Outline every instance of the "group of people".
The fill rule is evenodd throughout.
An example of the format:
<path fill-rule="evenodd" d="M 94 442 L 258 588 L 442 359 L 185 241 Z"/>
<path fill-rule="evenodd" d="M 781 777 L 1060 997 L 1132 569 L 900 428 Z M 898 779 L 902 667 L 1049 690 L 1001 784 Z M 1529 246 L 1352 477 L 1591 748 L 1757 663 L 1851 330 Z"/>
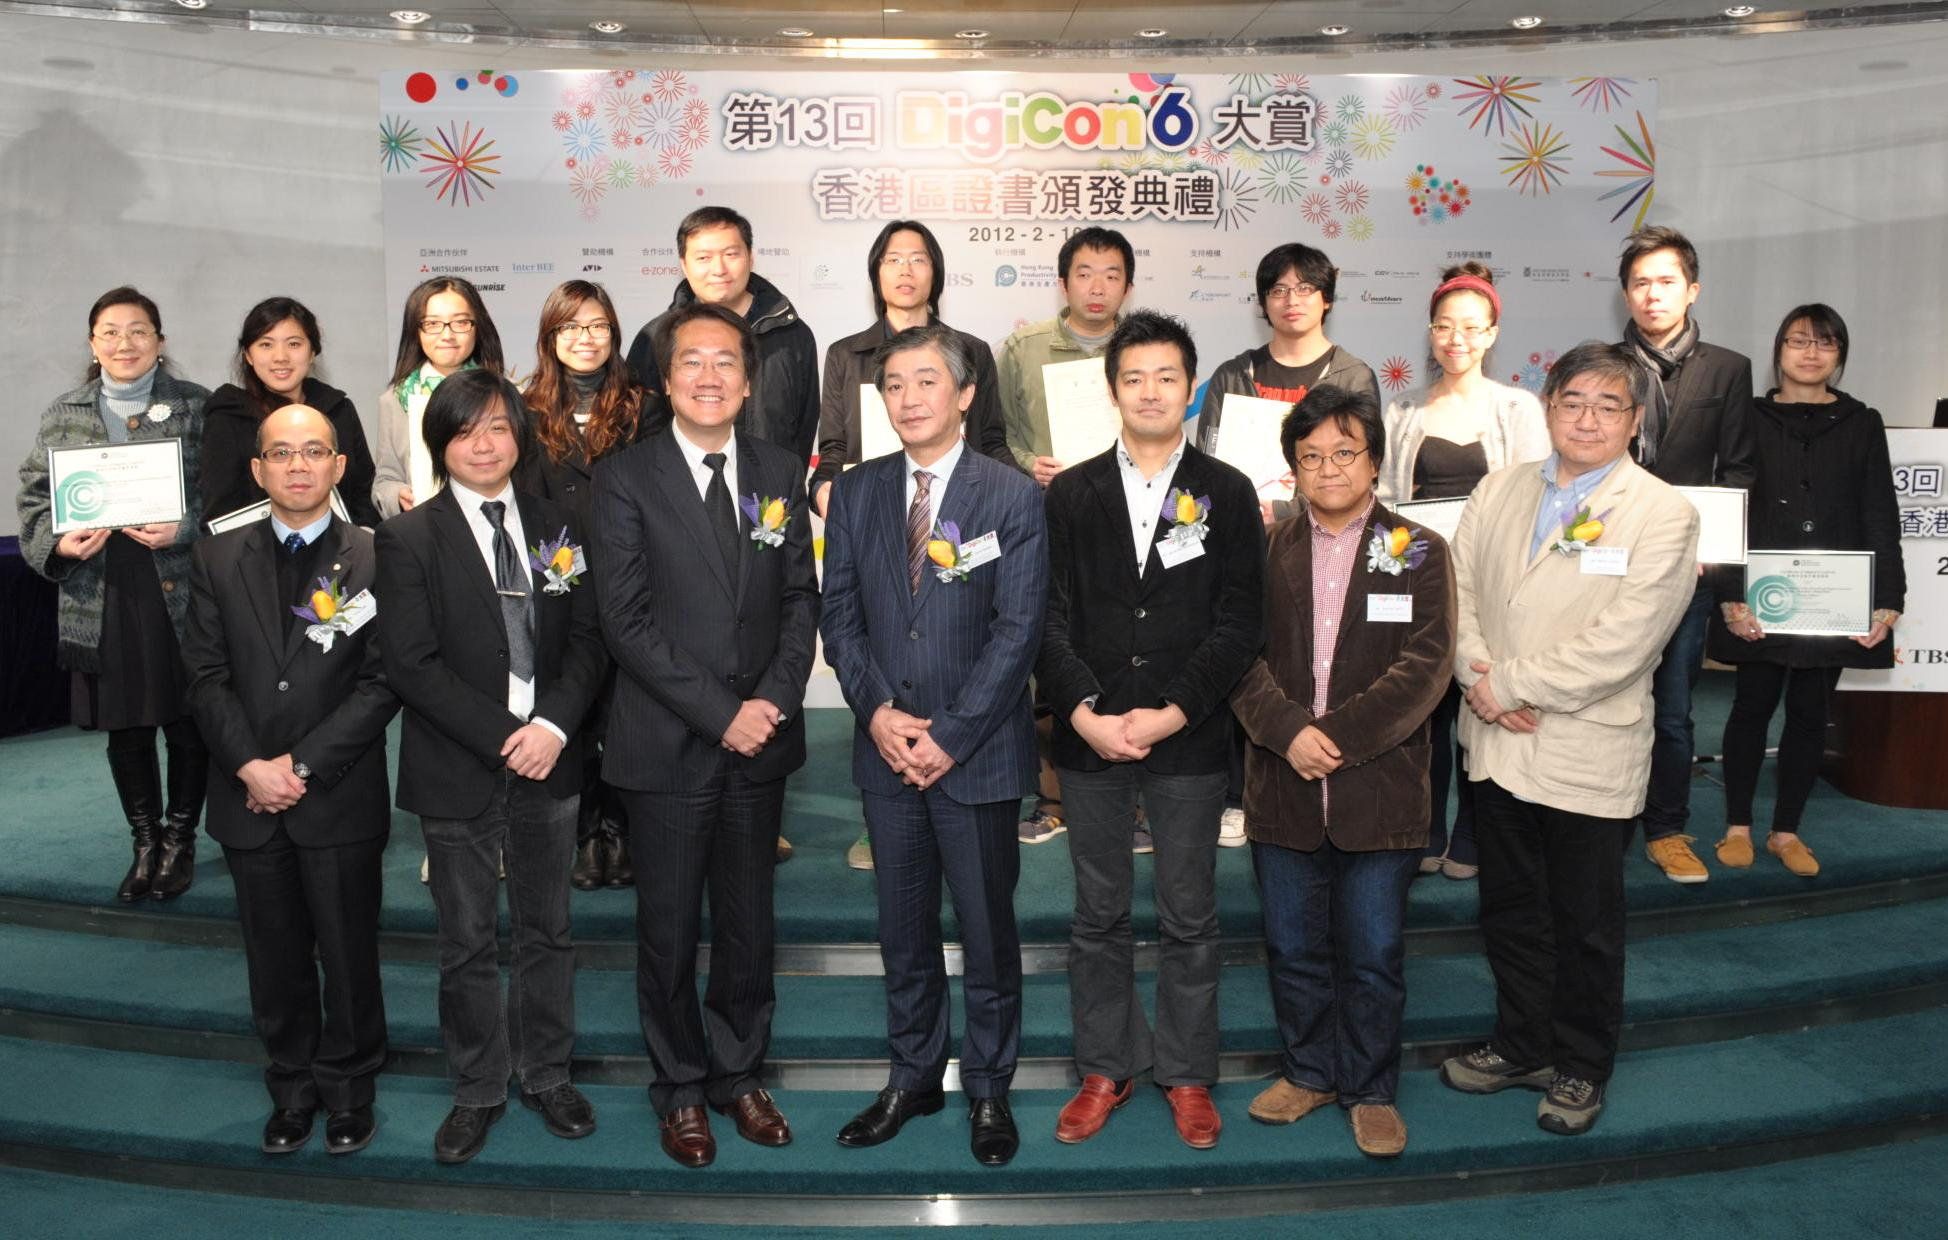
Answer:
<path fill-rule="evenodd" d="M 1651 857 L 1678 882 L 1705 877 L 1687 842 L 1691 690 L 1705 645 L 1740 668 L 1727 742 L 1726 866 L 1752 865 L 1752 801 L 1769 717 L 1783 693 L 1788 717 L 1768 849 L 1797 874 L 1818 868 L 1798 831 L 1837 667 L 1885 665 L 1904 590 L 1880 418 L 1836 387 L 1849 340 L 1829 307 L 1799 306 L 1778 329 L 1773 393 L 1754 403 L 1747 359 L 1697 339 L 1698 255 L 1669 228 L 1634 233 L 1621 256 L 1627 339 L 1568 349 L 1537 397 L 1486 378 L 1502 305 L 1488 270 L 1448 270 L 1428 301 L 1435 381 L 1382 407 L 1372 370 L 1326 337 L 1338 273 L 1322 252 L 1292 243 L 1265 256 L 1255 284 L 1272 339 L 1218 366 L 1198 405 L 1199 351 L 1178 318 L 1123 306 L 1136 276 L 1128 240 L 1096 227 L 1069 236 L 1057 261 L 1067 308 L 989 348 L 940 321 L 945 259 L 925 224 L 889 223 L 867 257 L 876 321 L 829 348 L 821 388 L 812 333 L 780 290 L 753 272 L 750 223 L 729 208 L 703 207 L 678 229 L 685 282 L 624 354 L 614 305 L 598 284 L 567 281 L 542 306 L 531 378 L 517 391 L 492 319 L 472 284 L 441 276 L 412 291 L 371 444 L 349 399 L 313 374 L 324 342 L 312 313 L 287 297 L 254 306 L 237 340 L 237 382 L 209 393 L 168 369 L 159 308 L 132 287 L 108 291 L 89 310 L 90 378 L 50 406 L 20 478 L 22 550 L 60 588 L 60 639 L 81 725 L 102 731 L 134 846 L 120 900 L 170 899 L 190 886 L 202 802 L 237 889 L 255 1022 L 269 1056 L 267 1154 L 305 1146 L 322 1109 L 331 1153 L 364 1148 L 387 1046 L 376 931 L 390 812 L 384 733 L 403 709 L 396 805 L 420 817 L 440 948 L 439 1020 L 455 1090 L 433 1150 L 443 1164 L 476 1156 L 506 1109 L 509 1080 L 555 1136 L 585 1137 L 597 1116 L 569 1076 L 575 1035 L 569 886 L 635 887 L 638 1004 L 664 1153 L 690 1168 L 713 1161 L 712 1109 L 760 1146 L 793 1139 L 762 1078 L 773 1013 L 773 891 L 787 778 L 806 761 L 804 694 L 818 637 L 855 720 L 852 765 L 866 829 L 850 860 L 874 871 L 891 1066 L 886 1086 L 836 1137 L 866 1147 L 943 1108 L 951 1012 L 939 914 L 943 878 L 959 925 L 965 1014 L 957 1059 L 974 1158 L 1005 1165 L 1021 1140 L 1008 1100 L 1021 1030 L 1022 968 L 1013 901 L 1023 843 L 1067 833 L 1076 878 L 1069 975 L 1079 1089 L 1058 1116 L 1058 1142 L 1092 1139 L 1148 1073 L 1189 1147 L 1220 1140 L 1216 850 L 1228 834 L 1252 845 L 1283 1062 L 1247 1113 L 1278 1125 L 1336 1103 L 1362 1152 L 1398 1156 L 1405 902 L 1417 873 L 1477 877 L 1498 1015 L 1489 1041 L 1441 1067 L 1456 1090 L 1538 1089 L 1545 1130 L 1584 1133 L 1600 1114 L 1622 1024 L 1625 847 L 1641 817 Z M 1876 551 L 1874 631 L 1853 641 L 1765 634 L 1733 573 L 1697 564 L 1699 517 L 1673 483 L 1747 487 L 1753 545 Z M 178 523 L 54 533 L 46 448 L 178 438 L 188 501 Z M 1098 355 L 1121 422 L 1119 436 L 1087 461 L 1056 460 L 1040 367 Z M 1273 504 L 1213 453 L 1227 393 L 1288 403 L 1278 439 L 1297 494 Z M 1160 943 L 1153 1009 L 1139 992 L 1131 924 L 1139 853 L 1151 853 Z M 1467 497 L 1452 542 L 1393 511 L 1404 500 Z M 866 391 L 883 405 L 900 450 L 861 461 Z M 503 884 L 513 932 L 504 995 L 495 937 Z M 202 523 L 256 506 L 262 518 L 204 537 Z M 701 994 L 695 968 L 707 892 L 711 959 Z M 812 513 L 825 520 L 823 584 L 812 554 Z"/>

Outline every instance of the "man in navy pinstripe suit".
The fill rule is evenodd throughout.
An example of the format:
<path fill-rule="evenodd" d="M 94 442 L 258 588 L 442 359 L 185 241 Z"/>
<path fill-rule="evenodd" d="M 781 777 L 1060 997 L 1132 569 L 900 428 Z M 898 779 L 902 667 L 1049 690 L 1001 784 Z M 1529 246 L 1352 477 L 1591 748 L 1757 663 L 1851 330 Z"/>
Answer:
<path fill-rule="evenodd" d="M 1014 1156 L 1019 1140 L 1007 1097 L 1018 1053 L 1022 973 L 1012 898 L 1020 867 L 1014 829 L 1021 799 L 1036 787 L 1037 763 L 1028 682 L 1039 643 L 1047 581 L 1046 535 L 1040 491 L 1025 476 L 963 447 L 959 426 L 975 392 L 964 344 L 951 330 L 932 325 L 901 331 L 875 354 L 875 379 L 905 451 L 862 464 L 834 481 L 827 518 L 823 634 L 826 656 L 856 717 L 853 765 L 874 853 L 892 1068 L 886 1089 L 837 1136 L 843 1146 L 872 1146 L 891 1139 L 909 1118 L 941 1111 L 950 1019 L 939 917 L 940 878 L 945 875 L 961 930 L 967 1012 L 960 1056 L 960 1083 L 970 1102 L 971 1146 L 979 1162 L 1001 1166 Z"/>

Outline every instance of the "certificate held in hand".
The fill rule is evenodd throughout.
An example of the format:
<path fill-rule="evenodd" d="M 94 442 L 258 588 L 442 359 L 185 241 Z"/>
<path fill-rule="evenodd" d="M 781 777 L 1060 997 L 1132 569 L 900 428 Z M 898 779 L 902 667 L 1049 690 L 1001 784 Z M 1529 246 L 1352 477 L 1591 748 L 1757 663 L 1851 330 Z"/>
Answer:
<path fill-rule="evenodd" d="M 1294 407 L 1290 402 L 1232 393 L 1224 394 L 1213 456 L 1246 474 L 1261 501 L 1292 501 L 1296 481 L 1285 461 L 1280 443 L 1281 426 Z"/>
<path fill-rule="evenodd" d="M 1041 369 L 1050 431 L 1052 456 L 1068 467 L 1107 451 L 1121 435 L 1121 417 L 1109 387 L 1104 360 L 1100 356 L 1069 362 L 1047 364 Z"/>
<path fill-rule="evenodd" d="M 181 440 L 172 437 L 111 445 L 103 444 L 47 448 L 54 533 L 178 522 L 187 510 Z"/>

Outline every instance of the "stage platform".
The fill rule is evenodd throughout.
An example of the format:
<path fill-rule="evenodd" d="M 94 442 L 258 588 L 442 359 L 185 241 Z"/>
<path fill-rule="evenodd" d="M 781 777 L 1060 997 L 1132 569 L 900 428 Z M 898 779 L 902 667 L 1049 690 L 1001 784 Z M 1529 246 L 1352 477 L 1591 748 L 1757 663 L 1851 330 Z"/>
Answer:
<path fill-rule="evenodd" d="M 1881 809 L 1818 786 L 1805 828 L 1826 870 L 1808 883 L 1767 862 L 1688 888 L 1669 883 L 1634 849 L 1626 865 L 1631 937 L 1624 1054 L 1603 1120 L 1585 1139 L 1552 1138 L 1534 1128 L 1534 1094 L 1469 1099 L 1441 1087 L 1430 1066 L 1486 1033 L 1493 990 L 1478 948 L 1473 884 L 1423 877 L 1411 894 L 1405 1157 L 1385 1164 L 1360 1157 L 1336 1111 L 1281 1129 L 1250 1123 L 1243 1108 L 1278 1062 L 1248 849 L 1221 851 L 1224 1138 L 1215 1152 L 1189 1152 L 1174 1139 L 1161 1097 L 1146 1087 L 1094 1142 L 1070 1148 L 1052 1140 L 1054 1117 L 1072 1081 L 1064 953 L 1071 880 L 1064 838 L 1024 850 L 1018 905 L 1028 970 L 1022 1064 L 1014 1100 L 1025 1138 L 1019 1159 L 1001 1171 L 973 1164 L 958 1104 L 875 1151 L 841 1150 L 831 1137 L 884 1079 L 882 1007 L 870 875 L 845 869 L 842 854 L 858 833 L 857 799 L 847 784 L 850 717 L 821 710 L 810 717 L 811 760 L 788 793 L 787 830 L 799 852 L 778 871 L 780 974 L 771 1081 L 798 1137 L 785 1151 L 745 1146 L 722 1124 L 717 1166 L 686 1172 L 662 1158 L 642 1086 L 649 1080 L 632 993 L 634 895 L 622 891 L 576 892 L 578 1076 L 599 1108 L 601 1130 L 579 1143 L 550 1139 L 529 1112 L 510 1110 L 481 1158 L 459 1170 L 436 1167 L 429 1143 L 448 1100 L 437 1030 L 430 898 L 418 881 L 418 826 L 399 814 L 387 863 L 384 965 L 394 1062 L 379 1088 L 380 1137 L 357 1157 L 330 1160 L 319 1147 L 276 1161 L 255 1150 L 265 1109 L 230 886 L 219 854 L 205 846 L 194 890 L 172 905 L 116 906 L 111 893 L 128 855 L 97 737 L 63 730 L 0 743 L 0 1064 L 17 1087 L 0 1096 L 0 1164 L 181 1190 L 199 1198 L 233 1194 L 367 1208 L 391 1221 L 397 1211 L 803 1228 L 975 1222 L 1076 1226 L 1238 1219 L 1320 1210 L 1365 1214 L 1478 1195 L 1527 1194 L 1542 1203 L 1583 1186 L 1747 1167 L 1948 1133 L 1948 1080 L 1935 1067 L 1948 1022 L 1948 814 Z M 1730 678 L 1708 674 L 1699 716 L 1700 749 L 1715 750 Z M 1723 801 L 1706 765 L 1693 785 L 1697 833 L 1716 839 Z M 1151 911 L 1138 906 L 1139 935 L 1154 933 Z"/>

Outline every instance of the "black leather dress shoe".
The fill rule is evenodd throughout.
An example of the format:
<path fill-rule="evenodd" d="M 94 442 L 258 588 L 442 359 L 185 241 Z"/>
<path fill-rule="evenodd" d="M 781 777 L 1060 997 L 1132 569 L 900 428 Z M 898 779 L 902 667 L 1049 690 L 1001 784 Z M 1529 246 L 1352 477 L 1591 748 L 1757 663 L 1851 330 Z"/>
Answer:
<path fill-rule="evenodd" d="M 1001 1166 L 1007 1164 L 1018 1151 L 1019 1136 L 1007 1096 L 974 1099 L 970 1104 L 971 1149 L 977 1161 L 986 1166 Z"/>
<path fill-rule="evenodd" d="M 307 1144 L 313 1131 L 315 1110 L 311 1108 L 281 1108 L 273 1111 L 264 1127 L 261 1148 L 265 1154 L 286 1154 L 295 1152 Z"/>
<path fill-rule="evenodd" d="M 601 837 L 601 853 L 606 885 L 610 887 L 628 887 L 634 885 L 634 872 L 629 853 L 626 835 L 613 832 L 605 832 Z"/>
<path fill-rule="evenodd" d="M 458 1164 L 466 1162 L 479 1153 L 486 1143 L 491 1128 L 505 1111 L 505 1102 L 488 1107 L 455 1105 L 440 1126 L 435 1138 L 435 1158 L 441 1164 Z"/>
<path fill-rule="evenodd" d="M 889 1087 L 881 1090 L 873 1102 L 844 1126 L 837 1137 L 839 1143 L 848 1147 L 861 1148 L 879 1145 L 896 1136 L 906 1122 L 913 1117 L 938 1113 L 944 1106 L 944 1092 L 939 1088 L 919 1092 Z"/>
<path fill-rule="evenodd" d="M 570 876 L 571 884 L 579 890 L 594 890 L 604 885 L 605 878 L 601 852 L 601 837 L 597 833 L 580 842 L 577 848 Z"/>
<path fill-rule="evenodd" d="M 547 1129 L 551 1134 L 567 1139 L 576 1139 L 589 1135 L 597 1128 L 593 1106 L 581 1092 L 571 1084 L 564 1082 L 538 1094 L 522 1092 L 520 1096 L 523 1106 L 542 1113 Z"/>
<path fill-rule="evenodd" d="M 328 1114 L 326 1126 L 326 1146 L 328 1153 L 335 1155 L 355 1153 L 369 1145 L 378 1128 L 370 1104 L 343 1111 L 333 1111 Z"/>

